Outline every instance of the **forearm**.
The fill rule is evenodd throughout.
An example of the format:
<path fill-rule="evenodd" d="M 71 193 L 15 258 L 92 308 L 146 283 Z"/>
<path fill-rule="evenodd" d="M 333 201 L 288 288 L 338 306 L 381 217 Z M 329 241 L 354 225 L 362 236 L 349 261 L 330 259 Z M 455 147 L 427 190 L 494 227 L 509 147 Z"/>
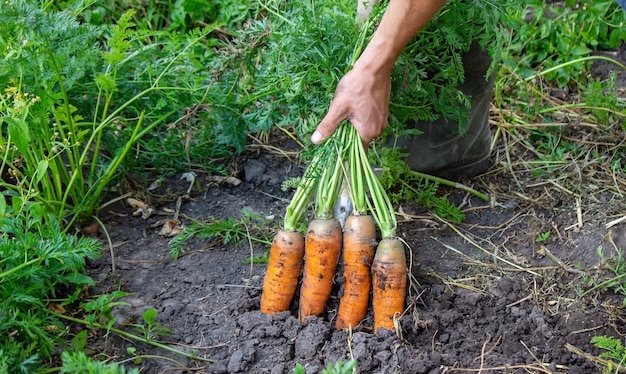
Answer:
<path fill-rule="evenodd" d="M 389 75 L 396 61 L 408 43 L 429 21 L 445 4 L 445 0 L 390 0 L 381 22 L 368 45 L 356 63 L 354 67 L 371 71 L 375 74 Z"/>

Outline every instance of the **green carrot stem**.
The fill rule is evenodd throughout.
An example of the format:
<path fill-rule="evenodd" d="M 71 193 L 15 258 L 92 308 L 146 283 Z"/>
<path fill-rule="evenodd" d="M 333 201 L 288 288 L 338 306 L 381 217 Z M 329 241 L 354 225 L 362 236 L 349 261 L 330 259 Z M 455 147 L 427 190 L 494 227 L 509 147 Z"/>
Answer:
<path fill-rule="evenodd" d="M 365 178 L 366 184 L 370 194 L 371 203 L 368 199 L 371 213 L 379 228 L 383 238 L 387 238 L 395 236 L 397 227 L 397 223 L 393 206 L 384 188 L 378 179 L 370 165 L 362 143 L 360 140 L 354 144 L 358 149 L 361 161 L 361 165 Z"/>
<path fill-rule="evenodd" d="M 305 211 L 308 203 L 311 199 L 318 184 L 320 178 L 315 175 L 321 156 L 319 152 L 313 159 L 307 168 L 287 208 L 283 222 L 283 229 L 286 231 L 296 231 L 297 226 Z"/>
<path fill-rule="evenodd" d="M 344 147 L 341 143 L 342 134 L 341 132 L 333 136 L 333 140 L 339 141 L 339 144 L 335 143 L 336 147 L 332 147 L 326 148 L 326 163 L 317 189 L 316 204 L 316 218 L 321 219 L 330 219 L 333 215 L 333 208 L 337 200 L 340 191 L 343 174 L 343 161 Z"/>
<path fill-rule="evenodd" d="M 368 207 L 368 203 L 365 188 L 364 174 L 362 165 L 367 164 L 367 160 L 361 160 L 361 154 L 358 147 L 362 147 L 362 142 L 358 133 L 353 127 L 347 124 L 345 125 L 350 127 L 346 130 L 349 134 L 348 147 L 348 165 L 351 196 L 352 201 L 353 201 L 354 213 L 359 215 L 366 214 Z"/>

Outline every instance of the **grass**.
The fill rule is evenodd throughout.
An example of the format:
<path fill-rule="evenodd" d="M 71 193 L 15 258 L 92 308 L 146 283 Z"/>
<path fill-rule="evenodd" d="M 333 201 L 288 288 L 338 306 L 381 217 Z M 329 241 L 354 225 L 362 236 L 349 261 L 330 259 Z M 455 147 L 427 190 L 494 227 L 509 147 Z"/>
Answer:
<path fill-rule="evenodd" d="M 94 361 L 85 355 L 80 333 L 72 339 L 65 334 L 65 323 L 75 323 L 152 344 L 167 329 L 157 323 L 155 312 L 147 312 L 136 326 L 116 326 L 111 314 L 124 294 L 116 293 L 80 303 L 80 288 L 94 284 L 85 274 L 84 261 L 103 251 L 97 241 L 72 235 L 97 214 L 101 201 L 128 172 L 144 182 L 187 171 L 228 174 L 223 161 L 248 148 L 248 138 L 271 140 L 268 133 L 278 125 L 304 145 L 303 159 L 309 146 L 306 139 L 327 108 L 335 84 L 345 70 L 358 34 L 351 3 L 337 0 L 321 3 L 302 0 L 293 8 L 279 2 L 235 1 L 120 2 L 116 0 L 59 2 L 22 1 L 0 3 L 0 20 L 5 27 L 0 32 L 0 128 L 0 256 L 0 372 L 26 372 L 43 367 L 54 351 L 70 346 L 61 356 L 63 366 L 49 371 L 126 372 L 122 365 Z M 626 129 L 626 103 L 615 74 L 605 78 L 589 76 L 590 63 L 604 62 L 624 70 L 617 60 L 592 54 L 597 48 L 614 48 L 626 40 L 625 14 L 612 0 L 578 1 L 554 2 L 534 0 L 519 8 L 510 5 L 516 32 L 491 47 L 499 64 L 492 115 L 497 131 L 499 163 L 491 173 L 508 173 L 515 192 L 497 190 L 493 202 L 510 197 L 554 207 L 555 201 L 576 202 L 577 225 L 582 225 L 582 210 L 602 209 L 606 215 L 623 215 L 626 158 L 621 140 Z M 496 1 L 475 9 L 451 0 L 444 16 L 436 18 L 399 61 L 394 77 L 390 133 L 401 133 L 406 118 L 429 119 L 436 115 L 460 119 L 465 111 L 455 89 L 459 69 L 458 54 L 473 37 L 486 42 L 502 31 L 494 25 L 506 14 Z M 449 222 L 462 222 L 464 213 L 441 195 L 439 183 L 425 180 L 398 166 L 396 155 L 372 155 L 389 168 L 386 187 L 396 190 L 396 202 L 415 199 Z M 259 220 L 246 214 L 241 220 L 229 219 L 194 223 L 171 241 L 171 256 L 181 256 L 185 242 L 194 236 L 224 242 L 260 241 L 267 244 L 269 239 L 256 231 Z M 610 275 L 594 280 L 588 293 L 604 290 L 622 294 L 626 268 L 620 255 L 606 262 Z M 607 351 L 604 357 L 614 360 L 609 373 L 624 362 L 623 350 L 609 337 L 599 337 L 592 342 Z M 490 32 L 482 35 L 470 26 L 460 32 L 456 21 L 469 12 Z M 539 245 L 561 234 L 543 226 L 532 234 Z M 47 312 L 51 307 L 79 309 L 85 318 L 70 320 L 66 314 Z M 407 75 L 422 83 L 400 94 Z M 452 48 L 447 49 L 436 35 L 444 29 Z M 27 15 L 33 21 L 27 28 L 22 21 Z M 607 197 L 609 204 L 592 204 Z M 349 363 L 334 370 L 342 373 Z M 428 74 L 440 79 L 423 80 Z M 251 262 L 264 260 L 251 256 Z"/>

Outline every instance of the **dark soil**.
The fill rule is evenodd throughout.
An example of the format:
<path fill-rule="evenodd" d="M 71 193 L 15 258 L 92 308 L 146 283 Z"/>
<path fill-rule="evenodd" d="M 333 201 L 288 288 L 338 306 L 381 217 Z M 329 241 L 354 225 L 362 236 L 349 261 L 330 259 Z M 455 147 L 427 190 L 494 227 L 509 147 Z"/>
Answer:
<path fill-rule="evenodd" d="M 172 259 L 168 251 L 169 238 L 158 235 L 162 225 L 157 221 L 172 217 L 156 213 L 146 220 L 131 215 L 133 209 L 120 204 L 109 208 L 103 218 L 113 242 L 116 270 L 113 275 L 110 256 L 91 263 L 90 273 L 107 292 L 119 288 L 133 294 L 125 299 L 131 306 L 115 308 L 117 321 L 137 324 L 148 307 L 156 308 L 161 325 L 172 330 L 165 343 L 215 361 L 211 363 L 187 360 L 143 344 L 134 343 L 110 336 L 103 350 L 119 359 L 127 358 L 125 346 L 137 347 L 137 353 L 169 356 L 179 362 L 144 358 L 138 366 L 145 372 L 288 373 L 300 362 L 310 374 L 320 372 L 327 364 L 355 357 L 360 373 L 396 373 L 493 372 L 554 372 L 587 373 L 600 372 L 593 362 L 572 351 L 572 346 L 591 354 L 600 353 L 588 343 L 593 336 L 619 334 L 625 326 L 617 313 L 623 300 L 609 293 L 580 298 L 579 293 L 585 286 L 578 269 L 588 269 L 600 260 L 596 251 L 600 245 L 608 257 L 614 247 L 606 240 L 609 233 L 621 249 L 626 248 L 623 225 L 617 225 L 610 233 L 604 226 L 610 212 L 599 210 L 583 217 L 583 227 L 577 227 L 576 206 L 558 200 L 549 205 L 514 199 L 487 204 L 453 190 L 441 190 L 457 203 L 466 199 L 467 221 L 455 227 L 438 220 L 422 208 L 410 205 L 401 207 L 407 218 L 399 225 L 399 234 L 408 242 L 412 281 L 407 300 L 408 310 L 401 320 L 402 337 L 392 332 L 379 337 L 372 334 L 372 315 L 351 333 L 332 329 L 337 306 L 336 296 L 329 302 L 328 313 L 301 326 L 295 308 L 272 318 L 259 312 L 260 289 L 266 264 L 245 264 L 251 255 L 260 256 L 269 248 L 264 244 L 228 244 L 192 238 L 179 260 Z M 277 227 L 291 193 L 280 190 L 280 181 L 299 174 L 302 169 L 283 157 L 258 153 L 244 162 L 264 171 L 236 187 L 225 185 L 192 190 L 191 197 L 181 204 L 180 213 L 201 221 L 214 217 L 241 217 L 244 208 L 263 217 L 274 217 L 271 226 Z M 468 182 L 480 190 L 494 182 L 514 187 L 513 182 L 487 175 Z M 183 193 L 189 184 L 173 180 L 160 189 Z M 545 246 L 534 240 L 546 230 L 552 233 Z M 175 209 L 174 202 L 158 207 Z M 548 258 L 546 250 L 562 263 Z"/>
<path fill-rule="evenodd" d="M 304 365 L 307 373 L 317 373 L 332 362 L 358 359 L 358 373 L 599 373 L 601 369 L 592 358 L 601 352 L 590 343 L 592 337 L 605 334 L 620 337 L 625 331 L 622 307 L 623 297 L 611 290 L 582 293 L 592 287 L 588 279 L 607 279 L 606 262 L 618 249 L 626 249 L 626 223 L 607 228 L 605 224 L 624 215 L 624 203 L 618 188 L 624 188 L 623 180 L 598 179 L 594 165 L 573 162 L 569 174 L 579 193 L 572 193 L 563 179 L 533 178 L 520 161 L 529 155 L 509 137 L 506 142 L 501 139 L 493 155 L 494 166 L 488 173 L 462 182 L 492 196 L 490 204 L 455 189 L 440 188 L 440 192 L 466 211 L 466 222 L 457 226 L 438 219 L 424 208 L 410 203 L 396 208 L 399 213 L 399 235 L 407 241 L 411 280 L 400 331 L 373 336 L 371 313 L 352 333 L 333 329 L 340 279 L 325 314 L 302 325 L 297 318 L 297 306 L 272 318 L 258 311 L 265 263 L 248 264 L 251 255 L 262 256 L 270 246 L 248 241 L 236 244 L 194 237 L 185 244 L 185 252 L 175 261 L 169 254 L 170 237 L 160 235 L 164 220 L 173 219 L 173 211 L 184 226 L 216 218 L 241 217 L 245 209 L 270 221 L 255 223 L 266 228 L 269 238 L 282 223 L 282 216 L 293 191 L 281 191 L 281 181 L 303 174 L 303 166 L 279 153 L 272 153 L 260 148 L 237 161 L 240 185 L 209 183 L 206 175 L 201 175 L 187 197 L 188 181 L 170 179 L 152 192 L 150 200 L 135 187 L 125 189 L 141 200 L 151 202 L 156 210 L 147 220 L 132 215 L 134 209 L 121 201 L 100 212 L 113 245 L 115 273 L 112 269 L 112 256 L 107 255 L 89 264 L 89 274 L 99 283 L 93 293 L 123 290 L 131 294 L 123 300 L 130 304 L 113 310 L 118 323 L 142 323 L 142 314 L 149 306 L 156 309 L 161 326 L 171 329 L 171 336 L 158 338 L 162 343 L 213 362 L 188 359 L 142 343 L 123 339 L 114 334 L 90 336 L 88 346 L 115 359 L 132 368 L 134 355 L 147 355 L 136 366 L 146 373 L 291 373 L 296 364 Z M 584 138 L 585 128 L 571 127 L 565 136 Z M 549 231 L 551 236 L 539 243 L 538 236 Z M 128 347 L 137 349 L 131 356 Z"/>

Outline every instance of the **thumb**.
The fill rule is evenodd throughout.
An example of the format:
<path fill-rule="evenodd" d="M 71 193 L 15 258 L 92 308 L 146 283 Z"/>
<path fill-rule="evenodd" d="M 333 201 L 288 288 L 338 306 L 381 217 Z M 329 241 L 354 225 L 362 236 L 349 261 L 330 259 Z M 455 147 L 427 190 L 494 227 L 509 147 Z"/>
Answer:
<path fill-rule="evenodd" d="M 345 115 L 342 114 L 331 105 L 331 107 L 326 115 L 322 120 L 311 137 L 311 143 L 318 144 L 332 135 L 342 120 L 345 119 Z"/>

